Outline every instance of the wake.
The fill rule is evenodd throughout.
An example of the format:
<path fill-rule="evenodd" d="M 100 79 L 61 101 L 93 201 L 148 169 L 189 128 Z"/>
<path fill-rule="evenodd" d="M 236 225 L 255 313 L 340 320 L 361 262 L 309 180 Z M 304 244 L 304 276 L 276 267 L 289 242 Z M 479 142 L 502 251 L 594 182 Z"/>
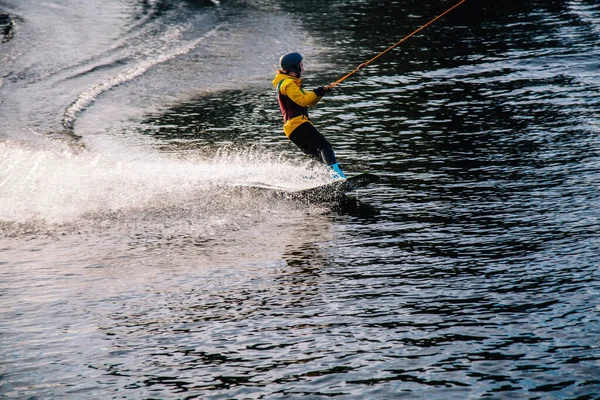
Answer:
<path fill-rule="evenodd" d="M 169 32 L 164 35 L 165 41 L 157 55 L 151 56 L 132 67 L 126 68 L 113 77 L 94 85 L 80 93 L 76 100 L 66 108 L 63 118 L 63 126 L 68 130 L 73 130 L 75 122 L 79 114 L 94 103 L 99 96 L 113 88 L 139 77 L 145 73 L 150 69 L 156 66 L 188 53 L 198 46 L 201 42 L 217 33 L 221 26 L 217 26 L 201 37 L 186 44 L 179 46 L 172 50 L 173 45 L 181 40 L 182 28 L 171 28 Z"/>

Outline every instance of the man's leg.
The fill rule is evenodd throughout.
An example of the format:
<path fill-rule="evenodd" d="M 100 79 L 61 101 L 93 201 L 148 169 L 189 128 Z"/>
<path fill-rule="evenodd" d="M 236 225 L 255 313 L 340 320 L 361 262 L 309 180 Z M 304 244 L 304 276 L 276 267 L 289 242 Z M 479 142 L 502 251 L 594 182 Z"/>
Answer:
<path fill-rule="evenodd" d="M 310 123 L 304 123 L 293 131 L 289 138 L 294 143 L 307 154 L 319 161 L 330 167 L 335 177 L 345 179 L 346 177 L 336 160 L 335 154 L 330 144 L 320 132 Z"/>
<path fill-rule="evenodd" d="M 330 144 L 326 139 L 312 124 L 307 122 L 301 125 L 293 131 L 289 138 L 294 143 L 306 154 L 327 165 L 331 165 L 337 163 L 334 151 L 332 149 Z"/>

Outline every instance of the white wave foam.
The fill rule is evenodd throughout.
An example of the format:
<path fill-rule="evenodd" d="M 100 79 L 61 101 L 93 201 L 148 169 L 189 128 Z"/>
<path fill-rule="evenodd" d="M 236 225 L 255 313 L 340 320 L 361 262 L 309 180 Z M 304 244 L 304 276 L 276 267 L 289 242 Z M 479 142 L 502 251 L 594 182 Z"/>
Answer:
<path fill-rule="evenodd" d="M 66 129 L 72 129 L 75 121 L 80 113 L 82 112 L 96 100 L 98 96 L 115 87 L 132 80 L 142 75 L 151 68 L 168 61 L 174 58 L 188 53 L 201 43 L 205 39 L 213 35 L 219 30 L 219 26 L 217 26 L 203 36 L 186 44 L 182 45 L 173 49 L 173 43 L 177 43 L 180 39 L 182 28 L 172 28 L 165 36 L 165 43 L 158 52 L 158 54 L 149 54 L 148 58 L 134 66 L 126 69 L 117 74 L 116 76 L 94 85 L 81 93 L 73 103 L 66 109 L 63 119 L 63 124 Z M 153 53 L 157 50 L 149 49 L 149 53 Z"/>
<path fill-rule="evenodd" d="M 0 222 L 21 223 L 36 221 L 59 224 L 72 222 L 90 215 L 105 215 L 109 213 L 133 214 L 144 219 L 158 208 L 166 219 L 179 217 L 171 214 L 172 210 L 192 210 L 200 204 L 205 206 L 202 212 L 204 216 L 226 214 L 235 219 L 235 212 L 226 211 L 257 206 L 245 204 L 246 198 L 232 194 L 233 188 L 258 184 L 274 187 L 298 187 L 306 184 L 305 176 L 309 173 L 305 168 L 267 157 L 251 154 L 222 154 L 210 159 L 191 157 L 187 159 L 152 153 L 145 153 L 124 160 L 87 152 L 75 154 L 67 150 L 26 148 L 10 142 L 0 142 Z M 314 179 L 318 181 L 321 177 L 316 174 Z M 223 195 L 228 204 L 223 204 Z M 202 218 L 201 214 L 192 218 Z"/>

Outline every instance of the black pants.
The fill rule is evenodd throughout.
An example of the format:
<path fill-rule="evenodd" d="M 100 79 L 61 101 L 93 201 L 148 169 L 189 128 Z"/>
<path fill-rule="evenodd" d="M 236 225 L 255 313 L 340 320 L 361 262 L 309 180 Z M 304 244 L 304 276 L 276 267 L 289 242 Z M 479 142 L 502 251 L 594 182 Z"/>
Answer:
<path fill-rule="evenodd" d="M 288 138 L 295 144 L 306 154 L 327 165 L 337 164 L 335 154 L 330 144 L 320 132 L 309 122 L 305 122 L 296 128 Z"/>

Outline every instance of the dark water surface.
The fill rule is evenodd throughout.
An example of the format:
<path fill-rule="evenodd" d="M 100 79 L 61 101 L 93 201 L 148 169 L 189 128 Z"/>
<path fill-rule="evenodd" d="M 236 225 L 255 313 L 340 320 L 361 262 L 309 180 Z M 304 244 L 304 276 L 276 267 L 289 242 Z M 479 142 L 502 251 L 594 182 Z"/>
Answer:
<path fill-rule="evenodd" d="M 600 195 L 600 5 L 594 0 L 513 1 L 489 2 L 471 0 L 339 86 L 310 115 L 333 144 L 339 160 L 350 174 L 368 170 L 381 176 L 380 183 L 354 194 L 342 204 L 308 204 L 272 198 L 257 188 L 301 189 L 329 179 L 285 139 L 270 82 L 280 54 L 298 49 L 307 57 L 307 87 L 330 83 L 454 4 L 436 1 L 225 1 L 128 0 L 31 2 L 0 0 L 0 398 L 196 398 L 227 399 L 261 398 L 444 399 L 600 399 Z"/>

